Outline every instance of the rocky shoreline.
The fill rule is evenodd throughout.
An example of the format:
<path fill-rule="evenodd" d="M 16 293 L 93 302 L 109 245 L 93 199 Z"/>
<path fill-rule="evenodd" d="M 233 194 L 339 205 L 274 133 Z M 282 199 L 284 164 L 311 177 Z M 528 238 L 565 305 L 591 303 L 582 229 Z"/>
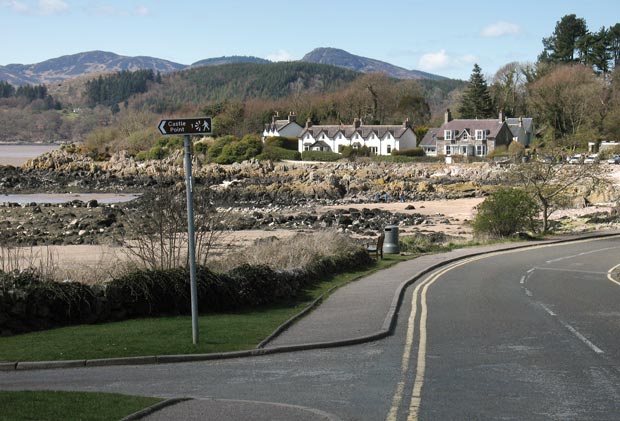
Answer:
<path fill-rule="evenodd" d="M 197 188 L 208 188 L 213 203 L 235 215 L 222 230 L 318 229 L 330 227 L 361 236 L 371 236 L 388 224 L 403 226 L 423 226 L 436 223 L 451 223 L 440 215 L 427 216 L 414 212 L 402 213 L 359 207 L 385 200 L 392 201 L 403 191 L 406 201 L 429 201 L 484 197 L 506 179 L 508 168 L 486 163 L 473 163 L 465 165 L 449 165 L 441 163 L 402 164 L 365 162 L 312 163 L 296 162 L 276 163 L 254 160 L 232 165 L 205 164 L 199 161 L 194 162 L 194 182 Z M 164 187 L 172 187 L 178 191 L 184 188 L 184 172 L 181 153 L 159 161 L 137 161 L 121 153 L 104 162 L 96 162 L 87 157 L 62 150 L 57 150 L 30 160 L 21 167 L 0 166 L 0 193 L 29 193 L 33 192 L 144 193 Z M 4 244 L 19 245 L 93 244 L 118 245 L 132 235 L 126 222 L 126 213 L 140 212 L 152 205 L 147 198 L 140 198 L 128 203 L 114 204 L 74 201 L 61 204 L 31 204 L 0 203 L 0 233 Z M 326 206 L 339 206 L 344 209 L 318 211 Z"/>

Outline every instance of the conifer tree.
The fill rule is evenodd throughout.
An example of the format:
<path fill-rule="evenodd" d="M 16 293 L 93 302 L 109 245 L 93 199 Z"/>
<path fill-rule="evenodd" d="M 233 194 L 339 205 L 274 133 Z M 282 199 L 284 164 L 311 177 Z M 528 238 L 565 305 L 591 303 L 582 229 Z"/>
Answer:
<path fill-rule="evenodd" d="M 475 64 L 466 89 L 461 100 L 458 110 L 460 117 L 465 119 L 486 118 L 490 118 L 494 116 L 494 105 L 485 79 L 481 72 L 481 68 Z"/>

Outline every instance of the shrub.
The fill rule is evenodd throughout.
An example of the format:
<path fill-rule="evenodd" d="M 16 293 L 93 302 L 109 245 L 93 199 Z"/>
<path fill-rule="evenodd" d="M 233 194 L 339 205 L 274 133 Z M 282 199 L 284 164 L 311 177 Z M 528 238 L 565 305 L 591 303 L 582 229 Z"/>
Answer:
<path fill-rule="evenodd" d="M 265 139 L 265 149 L 271 148 L 271 147 L 287 149 L 287 150 L 298 151 L 298 139 L 295 137 L 290 137 L 277 136 L 273 137 L 269 137 Z"/>
<path fill-rule="evenodd" d="M 392 150 L 392 155 L 395 156 L 419 157 L 424 156 L 424 151 L 422 148 L 417 147 L 413 148 L 400 150 L 396 149 Z"/>
<path fill-rule="evenodd" d="M 525 191 L 517 189 L 499 189 L 478 206 L 478 211 L 473 221 L 473 229 L 476 234 L 486 234 L 495 237 L 506 237 L 525 230 L 531 230 L 535 228 L 536 220 L 539 210 L 537 203 Z"/>
<path fill-rule="evenodd" d="M 256 156 L 256 159 L 261 160 L 269 160 L 273 161 L 286 160 L 301 160 L 301 154 L 300 152 L 282 148 L 278 147 L 270 147 L 260 154 Z"/>
<path fill-rule="evenodd" d="M 301 153 L 302 160 L 307 161 L 318 161 L 331 162 L 336 161 L 342 158 L 340 154 L 332 152 L 318 151 L 305 151 Z"/>
<path fill-rule="evenodd" d="M 222 149 L 221 153 L 215 158 L 215 162 L 222 164 L 230 164 L 236 162 L 241 162 L 256 156 L 262 151 L 262 141 L 256 136 L 247 135 L 240 141 L 234 141 L 226 144 Z"/>

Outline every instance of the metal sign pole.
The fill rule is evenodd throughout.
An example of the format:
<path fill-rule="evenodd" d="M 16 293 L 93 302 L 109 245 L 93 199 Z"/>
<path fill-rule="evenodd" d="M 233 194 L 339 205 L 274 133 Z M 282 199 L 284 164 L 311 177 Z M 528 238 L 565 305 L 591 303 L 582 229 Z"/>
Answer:
<path fill-rule="evenodd" d="M 185 160 L 186 184 L 187 208 L 188 230 L 188 257 L 190 272 L 191 305 L 192 327 L 192 336 L 194 345 L 198 344 L 199 340 L 198 317 L 198 305 L 195 256 L 195 235 L 194 220 L 193 197 L 192 166 L 190 144 L 190 136 L 185 134 L 184 138 Z"/>

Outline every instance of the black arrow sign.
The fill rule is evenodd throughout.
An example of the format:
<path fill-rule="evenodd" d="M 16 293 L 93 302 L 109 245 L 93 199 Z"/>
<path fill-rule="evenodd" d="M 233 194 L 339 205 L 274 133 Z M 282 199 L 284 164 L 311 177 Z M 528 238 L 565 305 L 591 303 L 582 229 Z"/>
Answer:
<path fill-rule="evenodd" d="M 199 117 L 197 118 L 167 119 L 161 120 L 158 126 L 159 131 L 163 135 L 197 135 L 212 134 L 212 122 L 211 117 Z"/>

